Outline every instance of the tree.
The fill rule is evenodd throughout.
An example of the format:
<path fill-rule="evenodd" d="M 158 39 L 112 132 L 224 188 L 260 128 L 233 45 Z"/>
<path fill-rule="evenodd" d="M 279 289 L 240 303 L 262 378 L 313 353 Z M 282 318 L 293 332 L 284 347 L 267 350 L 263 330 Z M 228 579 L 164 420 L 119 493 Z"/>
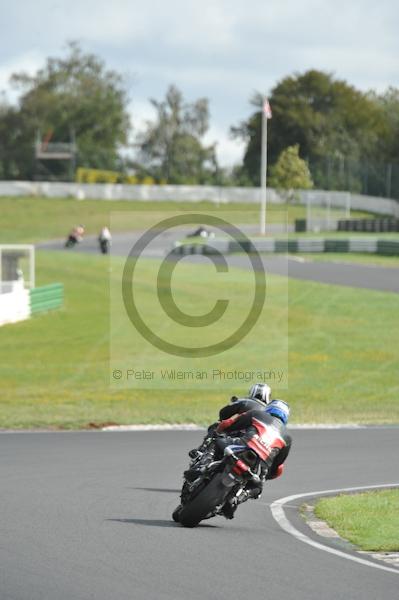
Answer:
<path fill-rule="evenodd" d="M 285 78 L 274 87 L 269 98 L 273 113 L 269 128 L 269 154 L 270 164 L 274 164 L 283 149 L 298 143 L 300 156 L 309 161 L 311 166 L 327 156 L 335 154 L 358 160 L 372 155 L 374 149 L 385 129 L 382 110 L 374 100 L 343 81 L 334 79 L 332 75 L 314 70 L 305 73 Z M 261 137 L 261 119 L 262 95 L 258 93 L 253 96 L 251 103 L 257 110 L 247 121 L 232 129 L 232 135 L 242 137 L 247 143 L 244 159 L 244 169 L 256 186 L 259 181 Z"/>
<path fill-rule="evenodd" d="M 4 129 L 6 134 L 2 139 L 0 154 L 8 156 L 6 170 L 19 178 L 32 178 L 34 171 L 33 146 L 37 132 L 56 142 L 69 142 L 73 133 L 78 147 L 78 164 L 82 166 L 112 169 L 118 164 L 118 148 L 127 143 L 130 124 L 127 108 L 127 94 L 122 77 L 115 71 L 107 70 L 102 60 L 95 55 L 83 53 L 78 44 L 71 42 L 67 48 L 67 55 L 63 58 L 48 58 L 45 66 L 32 76 L 25 73 L 17 73 L 12 76 L 11 82 L 21 93 L 18 107 L 10 107 L 0 113 L 0 131 Z"/>
<path fill-rule="evenodd" d="M 24 157 L 22 155 L 23 150 L 19 147 L 20 131 L 20 122 L 17 114 L 17 110 L 3 101 L 0 105 L 0 178 L 5 179 L 13 179 L 18 177 L 19 173 L 18 166 L 15 160 L 15 156 L 19 153 L 23 161 L 23 157 L 27 163 L 32 163 L 32 146 L 30 149 L 29 155 Z"/>
<path fill-rule="evenodd" d="M 374 94 L 370 94 L 370 98 L 379 105 L 383 113 L 386 127 L 386 134 L 382 137 L 377 151 L 381 154 L 390 162 L 399 162 L 399 89 L 391 87 L 381 96 Z"/>
<path fill-rule="evenodd" d="M 157 112 L 155 121 L 147 121 L 145 131 L 139 136 L 140 160 L 146 170 L 157 179 L 176 184 L 189 183 L 207 183 L 217 174 L 217 164 L 214 145 L 206 146 L 200 141 L 208 129 L 209 116 L 208 99 L 201 98 L 191 104 L 184 101 L 183 95 L 177 87 L 171 85 L 168 89 L 164 100 L 160 102 L 153 99 L 149 100 Z"/>
<path fill-rule="evenodd" d="M 313 181 L 308 167 L 305 161 L 299 157 L 299 144 L 284 149 L 281 153 L 275 165 L 270 170 L 270 175 L 269 182 L 270 186 L 276 188 L 285 198 L 289 202 L 294 200 L 296 196 L 295 190 L 302 189 L 311 189 L 313 186 Z"/>

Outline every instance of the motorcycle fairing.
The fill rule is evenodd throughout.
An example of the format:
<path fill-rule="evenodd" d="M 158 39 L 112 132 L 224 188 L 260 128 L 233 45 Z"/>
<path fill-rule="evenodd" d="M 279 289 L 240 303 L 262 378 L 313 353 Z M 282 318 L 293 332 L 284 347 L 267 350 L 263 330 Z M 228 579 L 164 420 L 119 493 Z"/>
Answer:
<path fill-rule="evenodd" d="M 285 447 L 286 443 L 277 430 L 273 426 L 268 426 L 264 423 L 253 417 L 252 420 L 252 424 L 258 432 L 247 442 L 247 446 L 253 450 L 264 462 L 269 457 L 273 449 L 281 449 Z"/>
<path fill-rule="evenodd" d="M 247 446 L 245 445 L 240 445 L 232 444 L 226 447 L 232 450 L 234 452 L 240 451 L 247 450 Z"/>

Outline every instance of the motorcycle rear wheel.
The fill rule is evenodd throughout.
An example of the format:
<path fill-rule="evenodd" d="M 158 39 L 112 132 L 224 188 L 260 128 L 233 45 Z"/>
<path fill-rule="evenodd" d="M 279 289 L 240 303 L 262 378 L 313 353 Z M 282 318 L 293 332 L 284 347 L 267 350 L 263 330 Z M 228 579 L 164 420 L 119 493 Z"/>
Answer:
<path fill-rule="evenodd" d="M 178 515 L 179 521 L 183 526 L 191 528 L 196 526 L 210 513 L 219 505 L 223 504 L 229 489 L 224 486 L 222 482 L 222 474 L 218 472 L 215 476 L 192 501 L 190 501 L 182 507 Z"/>
<path fill-rule="evenodd" d="M 181 522 L 180 521 L 180 514 L 182 507 L 182 505 L 180 505 L 173 511 L 172 516 L 173 520 L 177 523 Z"/>

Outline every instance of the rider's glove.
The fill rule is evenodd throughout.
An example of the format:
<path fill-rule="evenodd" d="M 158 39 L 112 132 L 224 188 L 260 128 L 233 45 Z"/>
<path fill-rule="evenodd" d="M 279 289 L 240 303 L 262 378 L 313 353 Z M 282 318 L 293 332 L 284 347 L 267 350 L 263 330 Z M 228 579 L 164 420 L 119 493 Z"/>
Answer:
<path fill-rule="evenodd" d="M 217 433 L 221 433 L 231 426 L 239 417 L 241 415 L 237 414 L 229 418 L 224 420 L 220 421 L 216 429 Z"/>

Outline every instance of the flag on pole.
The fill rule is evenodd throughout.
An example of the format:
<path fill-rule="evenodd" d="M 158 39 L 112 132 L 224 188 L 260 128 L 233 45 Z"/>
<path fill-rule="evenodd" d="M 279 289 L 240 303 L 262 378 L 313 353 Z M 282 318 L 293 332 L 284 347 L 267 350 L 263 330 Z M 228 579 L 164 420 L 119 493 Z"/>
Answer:
<path fill-rule="evenodd" d="M 267 119 L 271 119 L 272 117 L 272 113 L 270 104 L 267 98 L 265 96 L 263 107 L 263 111 Z"/>

